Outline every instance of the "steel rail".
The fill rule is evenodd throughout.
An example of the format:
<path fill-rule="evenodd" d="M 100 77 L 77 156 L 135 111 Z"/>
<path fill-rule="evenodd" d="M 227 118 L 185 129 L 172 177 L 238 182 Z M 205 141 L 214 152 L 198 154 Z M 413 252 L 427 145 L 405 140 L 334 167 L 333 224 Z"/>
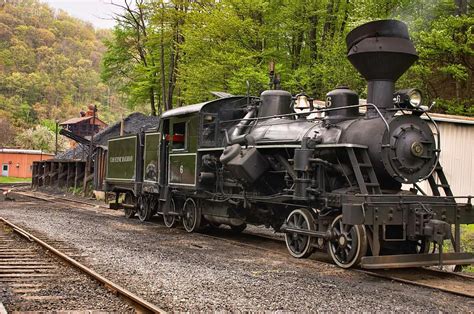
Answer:
<path fill-rule="evenodd" d="M 383 274 L 384 270 L 380 270 L 380 272 L 374 270 L 354 269 L 355 271 L 376 277 L 395 281 L 403 283 L 427 288 L 434 289 L 453 294 L 465 297 L 474 298 L 474 292 L 464 291 L 452 289 L 437 285 L 431 285 L 428 283 L 403 278 L 387 274 Z M 453 273 L 438 270 L 423 268 L 423 270 L 427 272 L 431 272 L 433 275 L 438 273 L 443 275 L 456 276 L 472 281 L 472 284 L 474 284 L 474 277 Z"/>
<path fill-rule="evenodd" d="M 167 312 L 117 284 L 111 281 L 65 254 L 16 225 L 10 222 L 1 216 L 0 221 L 1 221 L 9 226 L 16 232 L 32 241 L 33 241 L 40 245 L 71 265 L 78 269 L 89 276 L 103 284 L 103 285 L 114 293 L 122 297 L 132 305 L 140 312 L 161 313 L 165 313 Z"/>
<path fill-rule="evenodd" d="M 403 283 L 441 291 L 452 294 L 470 298 L 474 298 L 474 294 L 468 292 L 451 289 L 439 286 L 433 286 L 428 283 L 411 280 L 399 277 L 393 275 L 383 274 L 383 270 L 369 270 L 358 268 L 347 269 L 347 270 L 379 278 Z M 278 251 L 261 246 L 253 244 L 246 243 L 241 240 L 231 239 L 220 236 L 216 236 L 208 234 L 199 233 L 200 236 L 229 243 L 238 246 L 256 249 L 274 253 L 289 258 L 290 256 L 285 252 Z M 426 268 L 421 268 L 424 270 L 429 272 L 456 277 L 460 277 L 474 281 L 474 276 L 462 275 L 463 274 L 452 273 Z M 251 232 L 247 232 L 246 235 L 276 242 L 284 243 L 284 240 L 279 238 L 266 235 L 262 235 Z M 301 263 L 306 265 L 310 265 L 314 262 L 330 265 L 332 264 L 322 260 L 294 259 L 294 263 Z M 60 201 L 55 201 L 48 198 L 43 198 L 36 196 L 31 196 L 46 201 L 60 203 Z M 89 207 L 93 208 L 95 206 L 91 203 Z M 24 193 L 25 196 L 30 196 L 28 193 Z M 397 271 L 392 268 L 393 273 Z"/>

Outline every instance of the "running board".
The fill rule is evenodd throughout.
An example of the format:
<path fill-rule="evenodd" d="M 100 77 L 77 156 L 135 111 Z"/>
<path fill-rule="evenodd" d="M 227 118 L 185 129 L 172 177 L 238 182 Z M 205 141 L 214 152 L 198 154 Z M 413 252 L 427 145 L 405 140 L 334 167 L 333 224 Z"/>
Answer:
<path fill-rule="evenodd" d="M 440 266 L 440 254 L 405 254 L 403 255 L 370 256 L 361 258 L 361 267 L 367 269 L 401 268 L 419 267 L 426 266 Z M 442 265 L 467 265 L 474 264 L 474 254 L 470 253 L 442 253 L 441 260 Z"/>

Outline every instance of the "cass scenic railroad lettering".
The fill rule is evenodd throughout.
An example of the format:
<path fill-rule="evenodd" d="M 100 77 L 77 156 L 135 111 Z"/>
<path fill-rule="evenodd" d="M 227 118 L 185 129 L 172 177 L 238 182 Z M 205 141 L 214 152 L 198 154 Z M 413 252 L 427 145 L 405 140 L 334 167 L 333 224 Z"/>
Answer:
<path fill-rule="evenodd" d="M 110 160 L 111 163 L 118 163 L 125 162 L 129 162 L 133 161 L 133 156 L 117 156 L 115 157 L 111 157 Z"/>

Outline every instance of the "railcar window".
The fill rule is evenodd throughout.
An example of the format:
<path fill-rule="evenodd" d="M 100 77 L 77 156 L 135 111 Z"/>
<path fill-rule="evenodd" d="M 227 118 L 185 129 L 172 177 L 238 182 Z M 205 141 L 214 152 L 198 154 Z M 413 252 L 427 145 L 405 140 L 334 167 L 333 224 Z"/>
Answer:
<path fill-rule="evenodd" d="M 173 124 L 172 150 L 181 150 L 186 148 L 186 123 L 184 122 L 179 122 L 181 123 L 177 123 Z"/>
<path fill-rule="evenodd" d="M 202 119 L 201 126 L 202 124 L 201 135 L 201 146 L 206 147 L 211 147 L 215 145 L 216 145 L 217 127 L 217 115 L 213 114 L 205 114 L 206 115 L 203 115 L 201 121 Z"/>

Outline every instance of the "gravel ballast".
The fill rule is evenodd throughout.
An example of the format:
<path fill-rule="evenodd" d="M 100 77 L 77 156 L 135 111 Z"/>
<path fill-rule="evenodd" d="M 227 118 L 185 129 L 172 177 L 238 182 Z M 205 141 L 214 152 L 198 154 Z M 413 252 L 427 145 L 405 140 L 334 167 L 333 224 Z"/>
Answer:
<path fill-rule="evenodd" d="M 30 242 L 13 232 L 10 227 L 0 222 L 0 243 L 5 252 L 0 258 L 2 262 L 0 272 L 0 300 L 7 312 L 43 311 L 72 311 L 112 312 L 133 313 L 134 309 L 102 285 L 96 281 L 60 259 L 34 242 Z M 0 314 L 3 312 L 0 306 Z"/>
<path fill-rule="evenodd" d="M 474 300 L 436 291 L 388 281 L 341 269 L 334 266 L 310 260 L 300 261 L 276 252 L 237 245 L 200 234 L 188 234 L 181 229 L 167 229 L 156 217 L 152 223 L 141 223 L 136 219 L 127 219 L 117 211 L 98 208 L 89 210 L 30 200 L 28 203 L 16 202 L 0 202 L 0 215 L 9 220 L 37 234 L 64 241 L 90 257 L 85 260 L 86 264 L 101 274 L 167 311 L 215 311 L 219 310 L 262 311 L 310 311 L 314 310 L 331 311 L 457 311 L 470 311 L 474 306 Z"/>

